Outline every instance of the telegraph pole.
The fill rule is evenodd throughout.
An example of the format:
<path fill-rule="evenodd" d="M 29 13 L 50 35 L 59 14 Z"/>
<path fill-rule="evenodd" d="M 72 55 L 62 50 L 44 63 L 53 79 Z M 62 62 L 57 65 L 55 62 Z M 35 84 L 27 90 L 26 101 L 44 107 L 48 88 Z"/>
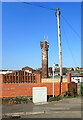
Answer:
<path fill-rule="evenodd" d="M 60 28 L 60 17 L 59 19 L 60 15 L 60 12 L 58 7 L 57 9 L 57 17 L 58 29 L 58 35 L 59 47 L 59 55 L 60 67 L 60 95 L 61 93 L 61 89 L 62 77 L 62 58 L 61 45 L 61 41 Z"/>

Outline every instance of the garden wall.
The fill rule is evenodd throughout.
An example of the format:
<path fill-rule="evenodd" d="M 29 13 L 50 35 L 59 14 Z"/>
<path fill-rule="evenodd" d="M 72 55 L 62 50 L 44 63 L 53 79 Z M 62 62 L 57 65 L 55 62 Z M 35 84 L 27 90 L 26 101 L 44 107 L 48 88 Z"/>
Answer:
<path fill-rule="evenodd" d="M 47 95 L 53 95 L 53 83 L 41 83 L 41 79 L 40 74 L 37 74 L 36 77 L 37 82 L 35 83 L 25 83 L 27 82 L 23 83 L 5 83 L 4 84 L 3 79 L 0 78 L 0 84 L 2 84 L 2 96 L 0 93 L 0 97 L 9 97 L 24 96 L 32 96 L 32 88 L 35 87 L 47 87 Z M 61 89 L 62 93 L 64 91 L 69 91 L 67 90 L 71 91 L 71 85 L 73 85 L 75 89 L 76 94 L 77 92 L 77 84 L 73 82 L 71 82 L 71 79 L 69 83 L 70 75 L 68 78 L 68 82 L 62 83 L 61 84 Z M 60 82 L 56 83 L 54 83 L 54 93 L 55 95 L 59 95 L 60 93 Z M 1 74 L 0 76 L 1 78 Z"/>

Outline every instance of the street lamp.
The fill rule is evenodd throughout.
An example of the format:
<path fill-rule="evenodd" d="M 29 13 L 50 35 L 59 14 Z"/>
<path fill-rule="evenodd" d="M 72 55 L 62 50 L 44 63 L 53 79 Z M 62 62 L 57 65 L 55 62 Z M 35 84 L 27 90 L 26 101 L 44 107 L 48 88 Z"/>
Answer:
<path fill-rule="evenodd" d="M 53 75 L 53 98 L 54 96 L 54 73 L 55 67 L 55 63 L 53 63 L 53 69 L 52 67 Z"/>

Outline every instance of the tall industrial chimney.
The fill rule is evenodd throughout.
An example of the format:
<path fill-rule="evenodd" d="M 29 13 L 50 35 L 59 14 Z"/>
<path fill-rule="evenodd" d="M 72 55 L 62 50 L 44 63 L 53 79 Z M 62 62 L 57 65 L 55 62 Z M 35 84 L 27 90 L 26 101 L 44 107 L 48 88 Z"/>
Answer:
<path fill-rule="evenodd" d="M 42 78 L 48 78 L 48 53 L 49 43 L 45 40 L 46 41 L 41 41 L 40 44 L 42 51 Z"/>

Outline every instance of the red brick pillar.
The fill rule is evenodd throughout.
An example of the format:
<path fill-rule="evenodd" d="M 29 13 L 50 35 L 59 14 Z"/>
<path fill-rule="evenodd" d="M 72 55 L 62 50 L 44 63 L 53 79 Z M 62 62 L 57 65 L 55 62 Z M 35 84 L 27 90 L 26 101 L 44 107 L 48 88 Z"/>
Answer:
<path fill-rule="evenodd" d="M 68 73 L 67 76 L 67 83 L 71 83 L 71 73 Z"/>
<path fill-rule="evenodd" d="M 6 76 L 6 83 L 8 83 L 7 77 L 7 73 Z"/>
<path fill-rule="evenodd" d="M 34 74 L 32 74 L 32 83 L 34 83 Z"/>
<path fill-rule="evenodd" d="M 12 74 L 12 84 L 13 82 L 13 72 Z"/>
<path fill-rule="evenodd" d="M 18 72 L 18 84 L 19 82 L 19 70 Z"/>
<path fill-rule="evenodd" d="M 68 91 L 68 84 L 66 84 L 66 91 Z"/>
<path fill-rule="evenodd" d="M 2 90 L 3 80 L 3 76 L 4 78 L 3 74 L 0 74 L 0 97 L 2 97 Z"/>
<path fill-rule="evenodd" d="M 0 74 L 0 82 L 3 83 L 5 82 L 4 78 L 4 74 Z"/>
<path fill-rule="evenodd" d="M 29 73 L 27 71 L 27 83 L 29 83 Z"/>
<path fill-rule="evenodd" d="M 59 95 L 63 94 L 62 93 L 62 84 L 63 86 L 62 82 L 60 82 L 59 89 Z"/>
<path fill-rule="evenodd" d="M 40 74 L 36 74 L 36 79 L 37 83 L 40 83 L 41 82 L 41 78 Z"/>
<path fill-rule="evenodd" d="M 26 82 L 25 79 L 26 79 L 25 76 L 25 70 L 24 73 L 24 84 Z"/>
<path fill-rule="evenodd" d="M 30 74 L 30 84 L 32 80 L 31 81 L 32 76 L 31 78 L 32 74 Z"/>
<path fill-rule="evenodd" d="M 15 73 L 15 84 L 16 82 L 16 71 Z"/>
<path fill-rule="evenodd" d="M 9 84 L 10 82 L 10 73 L 9 75 Z"/>

